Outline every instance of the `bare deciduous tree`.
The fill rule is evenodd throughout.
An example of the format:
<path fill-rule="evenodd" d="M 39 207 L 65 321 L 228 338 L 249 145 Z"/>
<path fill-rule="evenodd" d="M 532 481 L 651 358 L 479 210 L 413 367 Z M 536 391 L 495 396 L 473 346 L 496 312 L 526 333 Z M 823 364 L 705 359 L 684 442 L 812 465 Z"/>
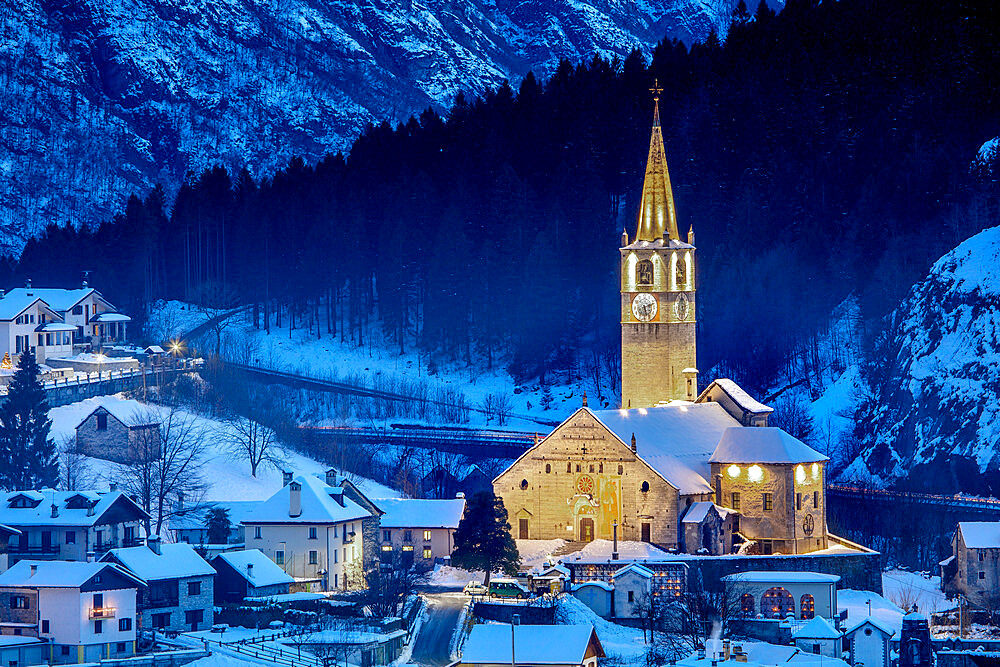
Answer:
<path fill-rule="evenodd" d="M 96 481 L 96 475 L 93 470 L 89 459 L 79 451 L 74 436 L 68 436 L 60 440 L 58 447 L 60 468 L 60 483 L 64 490 L 73 491 L 87 489 L 93 487 Z"/>

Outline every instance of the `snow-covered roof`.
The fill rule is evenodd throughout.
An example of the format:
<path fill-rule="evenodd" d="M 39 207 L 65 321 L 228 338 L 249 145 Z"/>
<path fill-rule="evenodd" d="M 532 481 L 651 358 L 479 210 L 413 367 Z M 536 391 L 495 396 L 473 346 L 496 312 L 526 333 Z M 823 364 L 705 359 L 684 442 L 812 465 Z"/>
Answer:
<path fill-rule="evenodd" d="M 41 298 L 54 310 L 60 312 L 66 312 L 93 293 L 97 292 L 94 288 L 63 289 L 59 288 L 16 288 L 7 292 L 6 298 L 12 296 L 24 299 L 29 293 L 35 298 Z M 97 297 L 113 308 L 98 292 Z"/>
<path fill-rule="evenodd" d="M 822 462 L 828 461 L 828 457 L 816 451 L 801 441 L 777 427 L 735 427 L 726 429 L 710 459 L 712 463 L 777 464 L 788 464 Z"/>
<path fill-rule="evenodd" d="M 222 509 L 226 510 L 231 525 L 237 525 L 252 512 L 255 507 L 259 505 L 261 501 L 211 501 L 186 509 L 171 516 L 168 526 L 169 530 L 205 530 L 208 526 L 208 517 L 212 509 Z"/>
<path fill-rule="evenodd" d="M 625 443 L 630 443 L 633 433 L 636 438 L 638 456 L 652 467 L 683 494 L 709 493 L 713 490 L 706 480 L 710 478 L 709 459 L 727 429 L 742 426 L 717 403 L 696 404 L 682 401 L 674 401 L 666 405 L 649 408 L 593 411 L 594 415 L 611 431 Z"/>
<path fill-rule="evenodd" d="M 330 487 L 323 481 L 311 475 L 299 475 L 290 483 L 284 486 L 268 499 L 258 504 L 243 520 L 243 524 L 276 523 L 295 523 L 328 524 L 356 520 L 371 516 L 369 512 L 344 495 L 342 487 Z M 294 517 L 290 515 L 290 488 L 292 483 L 300 484 L 301 513 Z"/>
<path fill-rule="evenodd" d="M 592 625 L 513 625 L 513 642 L 516 659 L 519 664 L 550 665 L 581 665 L 592 641 L 598 656 L 603 658 L 604 652 Z M 461 662 L 467 664 L 512 664 L 512 625 L 499 625 L 477 624 L 472 629 L 462 651 Z"/>
<path fill-rule="evenodd" d="M 151 345 L 146 347 L 144 351 L 150 354 L 164 354 L 165 352 L 164 348 L 158 345 Z"/>
<path fill-rule="evenodd" d="M 91 318 L 92 322 L 106 323 L 109 322 L 126 322 L 131 321 L 131 317 L 117 312 L 103 312 Z"/>
<path fill-rule="evenodd" d="M 294 578 L 290 576 L 258 549 L 248 549 L 250 550 L 224 552 L 215 557 L 212 564 L 221 559 L 227 563 L 253 587 L 260 587 L 294 583 Z"/>
<path fill-rule="evenodd" d="M 94 576 L 109 568 L 134 582 L 139 586 L 146 585 L 143 581 L 114 564 L 105 562 L 21 560 L 0 575 L 0 586 L 43 588 L 77 588 L 82 586 Z"/>
<path fill-rule="evenodd" d="M 634 562 L 625 566 L 614 572 L 613 577 L 616 578 L 631 572 L 647 579 L 652 578 L 654 575 L 653 571 L 640 564 Z"/>
<path fill-rule="evenodd" d="M 102 409 L 106 411 L 126 426 L 147 426 L 161 423 L 158 414 L 149 407 L 135 400 L 121 398 L 117 396 L 104 396 L 98 398 L 98 404 L 76 425 L 77 429 L 96 412 Z"/>
<path fill-rule="evenodd" d="M 63 322 L 47 322 L 37 325 L 34 331 L 39 332 L 48 332 L 71 331 L 75 331 L 77 327 Z"/>
<path fill-rule="evenodd" d="M 757 662 L 763 665 L 777 665 L 789 661 L 795 654 L 799 652 L 799 649 L 793 646 L 772 644 L 767 642 L 747 641 L 738 642 L 734 641 L 732 643 L 741 647 L 749 660 Z"/>
<path fill-rule="evenodd" d="M 710 510 L 714 507 L 722 518 L 726 517 L 734 511 L 727 508 L 720 507 L 709 501 L 700 501 L 692 504 L 682 518 L 682 523 L 702 523 L 707 516 Z"/>
<path fill-rule="evenodd" d="M 903 620 L 916 621 L 927 621 L 928 617 L 924 613 L 920 612 L 914 608 L 913 610 L 903 616 Z"/>
<path fill-rule="evenodd" d="M 958 529 L 967 548 L 974 548 L 978 549 L 989 548 L 1000 548 L 1000 522 L 975 522 L 967 521 L 958 523 Z"/>
<path fill-rule="evenodd" d="M 18 529 L 7 525 L 0 524 L 0 534 L 19 534 L 22 532 Z"/>
<path fill-rule="evenodd" d="M 578 583 L 572 585 L 572 590 L 575 591 L 579 590 L 585 587 L 596 587 L 609 592 L 613 591 L 614 589 L 613 585 L 608 582 L 601 580 L 589 580 Z"/>
<path fill-rule="evenodd" d="M 828 584 L 840 582 L 841 577 L 837 575 L 806 571 L 746 571 L 723 576 L 720 580 L 728 582 L 763 583 L 821 583 Z"/>
<path fill-rule="evenodd" d="M 844 634 L 850 634 L 856 631 L 866 625 L 871 625 L 890 637 L 892 637 L 895 633 L 894 629 L 873 617 L 864 617 L 847 627 Z"/>
<path fill-rule="evenodd" d="M 32 637 L 21 635 L 0 635 L 0 647 L 8 647 L 32 644 L 43 642 L 43 640 L 36 637 Z"/>
<path fill-rule="evenodd" d="M 384 513 L 380 520 L 380 527 L 385 528 L 457 528 L 465 510 L 466 499 L 419 499 L 381 498 L 371 500 Z"/>
<path fill-rule="evenodd" d="M 714 384 L 721 390 L 738 406 L 745 411 L 756 414 L 768 414 L 773 412 L 773 408 L 762 403 L 753 398 L 745 390 L 732 380 L 727 378 L 718 378 L 711 383 L 702 393 L 699 397 L 700 401 Z"/>
<path fill-rule="evenodd" d="M 816 616 L 791 633 L 793 638 L 816 639 L 836 639 L 840 637 L 841 633 L 833 627 L 828 620 L 820 616 Z"/>
<path fill-rule="evenodd" d="M 103 556 L 102 560 L 114 559 L 144 581 L 151 581 L 189 577 L 215 575 L 215 570 L 195 550 L 192 546 L 186 543 L 161 543 L 159 555 L 147 546 L 141 546 L 113 549 Z"/>
<path fill-rule="evenodd" d="M 31 295 L 25 294 L 22 289 L 22 293 L 16 294 L 9 292 L 0 299 L 0 321 L 9 321 L 13 320 L 41 298 L 36 295 Z"/>
<path fill-rule="evenodd" d="M 148 518 L 145 512 L 128 497 L 120 491 L 103 492 L 89 491 L 59 491 L 48 489 L 41 491 L 16 491 L 7 493 L 0 497 L 0 524 L 11 526 L 92 526 L 99 522 L 106 511 L 118 502 L 128 505 L 135 513 L 135 519 Z M 39 502 L 35 507 L 10 507 L 10 501 L 18 496 L 24 496 Z M 57 505 L 57 516 L 52 516 L 52 504 Z M 69 504 L 75 505 L 70 509 Z"/>

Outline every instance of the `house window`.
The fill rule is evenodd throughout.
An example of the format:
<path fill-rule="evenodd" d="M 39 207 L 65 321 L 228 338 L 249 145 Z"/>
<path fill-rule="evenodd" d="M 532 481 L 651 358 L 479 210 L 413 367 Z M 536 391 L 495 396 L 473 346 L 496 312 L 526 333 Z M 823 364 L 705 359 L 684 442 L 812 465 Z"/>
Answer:
<path fill-rule="evenodd" d="M 596 472 L 595 471 L 595 468 L 593 464 L 590 464 L 589 468 L 589 472 L 592 473 Z"/>
<path fill-rule="evenodd" d="M 318 550 L 310 550 L 308 553 L 309 565 L 316 565 L 318 562 Z"/>
<path fill-rule="evenodd" d="M 763 493 L 763 511 L 771 511 L 773 508 L 773 493 Z"/>
<path fill-rule="evenodd" d="M 599 463 L 598 466 L 598 471 L 599 473 L 603 473 L 603 463 Z"/>
<path fill-rule="evenodd" d="M 423 551 L 423 558 L 426 559 L 431 559 L 432 557 L 432 550 L 429 548 L 424 548 Z"/>
<path fill-rule="evenodd" d="M 254 538 L 257 539 L 261 539 L 261 527 L 259 526 L 255 526 L 254 529 Z"/>
<path fill-rule="evenodd" d="M 284 565 L 284 557 L 285 555 L 283 550 L 276 550 L 275 553 L 275 563 L 279 565 Z"/>
<path fill-rule="evenodd" d="M 404 534 L 403 539 L 406 542 L 411 542 L 412 540 L 412 531 L 410 530 L 404 530 Z M 346 553 L 346 547 L 345 549 L 345 555 Z M 346 555 L 345 558 L 346 560 Z"/>
<path fill-rule="evenodd" d="M 577 473 L 581 472 L 581 466 L 582 465 L 578 464 L 575 467 Z"/>
<path fill-rule="evenodd" d="M 23 595 L 15 595 L 10 597 L 10 609 L 28 609 L 28 598 Z"/>
<path fill-rule="evenodd" d="M 983 571 L 981 571 L 978 573 L 978 577 L 980 580 L 984 580 L 985 578 L 985 572 Z"/>
<path fill-rule="evenodd" d="M 67 531 L 65 537 L 65 544 L 75 544 L 76 540 L 75 539 L 75 531 Z"/>
<path fill-rule="evenodd" d="M 643 481 L 641 485 L 640 489 L 642 493 L 647 493 L 649 490 L 649 485 L 648 481 Z"/>
<path fill-rule="evenodd" d="M 170 612 L 162 613 L 152 614 L 151 619 L 152 625 L 154 629 L 164 629 L 170 624 Z"/>
<path fill-rule="evenodd" d="M 335 564 L 339 562 L 339 552 L 337 549 L 333 549 L 334 562 Z"/>
<path fill-rule="evenodd" d="M 635 602 L 634 601 L 634 591 L 630 589 L 627 593 L 627 598 L 629 603 Z"/>
<path fill-rule="evenodd" d="M 819 508 L 820 502 L 820 492 L 818 491 L 814 491 L 813 494 L 813 504 L 814 508 Z"/>
<path fill-rule="evenodd" d="M 528 482 L 526 479 L 522 479 L 520 483 L 520 486 L 521 490 L 526 490 L 528 487 Z"/>
<path fill-rule="evenodd" d="M 547 474 L 551 472 L 551 464 L 546 464 L 545 467 L 545 473 L 547 473 Z"/>
<path fill-rule="evenodd" d="M 820 654 L 821 650 L 821 646 L 819 643 L 816 643 L 812 644 L 812 653 L 815 654 Z"/>
<path fill-rule="evenodd" d="M 317 529 L 315 526 L 311 526 L 310 528 L 309 526 L 309 539 L 317 539 Z"/>
<path fill-rule="evenodd" d="M 800 599 L 800 619 L 804 620 L 808 620 L 815 617 L 815 603 L 814 596 L 808 593 L 802 595 Z"/>
<path fill-rule="evenodd" d="M 985 552 L 980 550 L 979 552 L 978 550 L 978 558 L 980 562 L 986 561 L 985 560 Z"/>
<path fill-rule="evenodd" d="M 196 609 L 194 610 L 189 610 L 185 611 L 185 624 L 190 625 L 193 630 L 197 629 L 197 625 L 203 621 L 203 609 Z"/>
<path fill-rule="evenodd" d="M 82 315 L 83 313 L 83 309 L 82 305 L 77 305 L 73 307 L 72 312 L 73 315 Z"/>
<path fill-rule="evenodd" d="M 93 594 L 93 609 L 103 609 L 104 605 L 103 604 L 103 593 Z"/>
<path fill-rule="evenodd" d="M 623 473 L 623 467 L 624 466 L 620 465 L 618 467 L 618 475 L 622 475 Z"/>
<path fill-rule="evenodd" d="M 126 631 L 130 631 L 132 628 L 132 618 L 123 618 L 119 620 L 119 631 L 125 632 Z"/>
<path fill-rule="evenodd" d="M 383 542 L 390 542 L 391 540 L 391 531 L 389 530 L 383 530 Z"/>
<path fill-rule="evenodd" d="M 194 581 L 192 582 L 188 582 L 188 596 L 194 596 L 201 594 L 201 581 Z"/>
<path fill-rule="evenodd" d="M 651 260 L 647 259 L 643 259 L 637 263 L 636 267 L 637 285 L 648 286 L 653 285 L 653 264 Z"/>
<path fill-rule="evenodd" d="M 423 533 L 423 539 L 426 543 L 427 542 L 431 541 L 432 537 L 431 530 L 424 530 Z"/>
<path fill-rule="evenodd" d="M 103 620 L 94 620 L 94 634 L 103 634 Z"/>
<path fill-rule="evenodd" d="M 50 630 L 49 631 L 50 624 L 49 620 L 45 619 L 47 620 L 42 620 L 41 625 L 41 632 L 44 634 L 48 634 Z"/>
<path fill-rule="evenodd" d="M 797 492 L 796 497 L 796 510 L 801 510 L 802 508 L 802 494 Z"/>
<path fill-rule="evenodd" d="M 99 431 L 103 431 L 107 430 L 108 419 L 107 418 L 107 414 L 103 413 L 99 413 L 96 417 L 97 429 Z"/>
<path fill-rule="evenodd" d="M 116 650 L 118 653 L 122 653 L 126 652 L 126 643 L 124 642 L 118 642 L 116 645 Z"/>
<path fill-rule="evenodd" d="M 567 473 L 571 473 L 572 471 L 572 466 L 571 462 L 567 462 Z"/>
<path fill-rule="evenodd" d="M 732 509 L 736 510 L 740 510 L 740 492 L 731 492 L 731 505 Z"/>
<path fill-rule="evenodd" d="M 69 654 L 69 650 L 70 646 L 64 645 L 60 647 L 61 649 L 61 655 L 66 656 L 70 655 Z"/>

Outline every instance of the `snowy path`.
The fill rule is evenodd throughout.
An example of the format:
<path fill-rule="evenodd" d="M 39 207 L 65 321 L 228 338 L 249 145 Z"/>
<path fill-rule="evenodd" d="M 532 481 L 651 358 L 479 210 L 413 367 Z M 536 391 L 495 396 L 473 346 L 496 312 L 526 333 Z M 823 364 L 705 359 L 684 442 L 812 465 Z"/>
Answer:
<path fill-rule="evenodd" d="M 451 641 L 460 622 L 462 610 L 468 599 L 463 593 L 454 591 L 435 593 L 425 593 L 426 617 L 416 638 L 412 653 L 412 663 L 431 667 L 443 667 L 451 663 Z"/>

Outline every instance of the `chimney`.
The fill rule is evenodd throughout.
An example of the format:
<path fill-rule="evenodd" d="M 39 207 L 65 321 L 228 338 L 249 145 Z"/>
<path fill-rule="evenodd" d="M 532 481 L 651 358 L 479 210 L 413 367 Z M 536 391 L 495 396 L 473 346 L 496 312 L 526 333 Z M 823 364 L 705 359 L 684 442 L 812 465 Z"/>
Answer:
<path fill-rule="evenodd" d="M 93 551 L 88 551 L 86 555 L 86 562 L 92 563 L 95 562 L 96 557 L 96 553 Z"/>
<path fill-rule="evenodd" d="M 294 518 L 300 516 L 302 512 L 301 507 L 301 484 L 297 482 L 292 482 L 288 484 L 289 490 L 289 516 Z"/>
<path fill-rule="evenodd" d="M 185 495 L 182 491 L 177 493 L 176 511 L 180 512 L 184 510 L 185 499 Z"/>
<path fill-rule="evenodd" d="M 0 299 L 4 298 L 5 294 L 5 290 L 1 288 L 0 289 Z"/>
<path fill-rule="evenodd" d="M 51 506 L 51 517 L 53 518 L 58 517 L 59 514 L 58 505 L 54 503 Z"/>
<path fill-rule="evenodd" d="M 588 400 L 586 390 L 584 390 L 582 400 L 582 407 L 588 407 Z"/>
<path fill-rule="evenodd" d="M 248 563 L 247 564 L 246 569 L 248 578 L 252 578 L 253 574 L 253 567 L 254 567 L 252 562 Z"/>
<path fill-rule="evenodd" d="M 31 280 L 27 278 L 26 283 L 26 295 L 28 296 L 32 296 L 33 294 L 31 290 Z"/>
<path fill-rule="evenodd" d="M 327 485 L 332 487 L 337 485 L 337 473 L 336 469 L 331 467 L 325 471 L 325 480 Z"/>
<path fill-rule="evenodd" d="M 160 538 L 158 535 L 151 535 L 146 538 L 147 547 L 157 555 L 161 555 L 161 551 Z"/>
<path fill-rule="evenodd" d="M 637 453 L 637 443 L 635 435 L 633 431 L 631 438 L 631 449 L 633 453 Z"/>
<path fill-rule="evenodd" d="M 287 486 L 291 482 L 293 478 L 293 474 L 288 471 L 282 471 L 282 485 Z"/>
<path fill-rule="evenodd" d="M 29 566 L 30 572 L 29 577 L 33 577 L 37 572 L 38 568 L 36 564 L 32 564 Z"/>
<path fill-rule="evenodd" d="M 114 492 L 118 490 L 118 486 L 116 482 L 111 482 L 109 486 L 110 492 Z"/>
<path fill-rule="evenodd" d="M 682 374 L 685 378 L 686 386 L 686 391 L 685 400 L 693 401 L 698 397 L 697 382 L 698 370 L 692 367 L 689 367 L 682 370 Z"/>
<path fill-rule="evenodd" d="M 464 499 L 465 497 L 465 493 L 461 491 L 458 491 L 455 496 L 456 499 Z"/>
<path fill-rule="evenodd" d="M 90 501 L 88 501 L 87 508 L 87 516 L 93 516 L 95 513 L 95 509 L 96 502 Z"/>

